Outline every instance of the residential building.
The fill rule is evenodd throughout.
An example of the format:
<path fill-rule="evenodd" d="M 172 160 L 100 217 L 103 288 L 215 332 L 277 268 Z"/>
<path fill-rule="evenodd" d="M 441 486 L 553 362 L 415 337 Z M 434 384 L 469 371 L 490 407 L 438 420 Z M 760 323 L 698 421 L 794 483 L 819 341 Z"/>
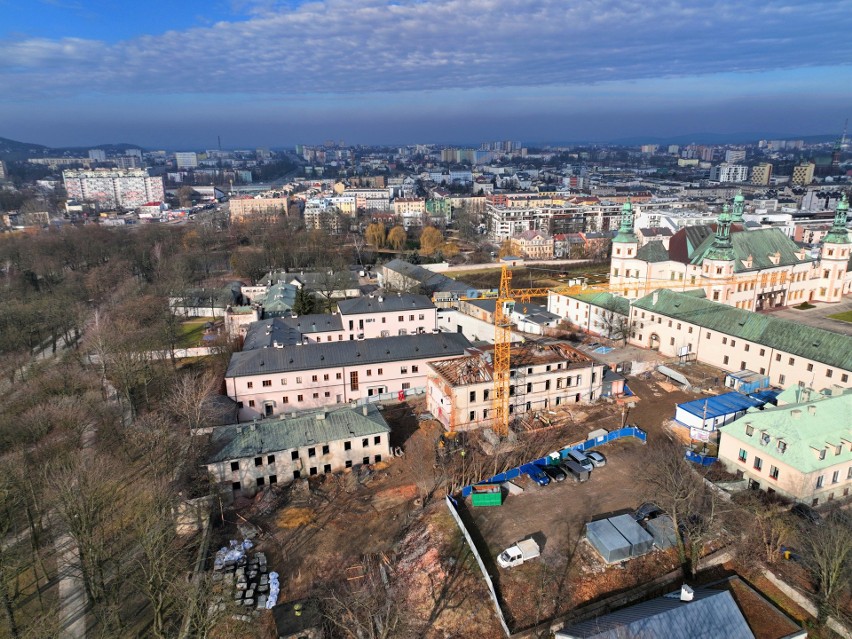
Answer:
<path fill-rule="evenodd" d="M 782 387 L 801 382 L 811 385 L 815 383 L 837 384 L 845 388 L 852 386 L 852 337 L 778 318 L 772 315 L 755 313 L 706 299 L 703 291 L 679 292 L 666 289 L 660 289 L 631 303 L 629 320 L 631 344 L 655 350 L 668 357 L 688 356 L 725 371 L 749 370 L 768 377 L 773 385 Z"/>
<path fill-rule="evenodd" d="M 112 209 L 117 208 L 134 209 L 148 202 L 165 200 L 162 176 L 150 176 L 145 169 L 95 169 L 93 170 L 63 170 L 63 179 L 68 198 L 82 202 L 91 202 L 96 204 L 102 209 Z"/>
<path fill-rule="evenodd" d="M 198 165 L 198 155 L 194 152 L 176 152 L 175 157 L 176 167 L 179 169 L 196 168 Z"/>
<path fill-rule="evenodd" d="M 749 487 L 758 488 L 815 506 L 830 500 L 848 498 L 852 484 L 852 433 L 849 426 L 849 416 L 852 412 L 852 390 L 834 385 L 820 392 L 804 384 L 791 386 L 778 396 L 776 407 L 767 406 L 761 411 L 750 411 L 736 421 L 721 428 L 719 458 L 728 470 L 748 480 Z"/>
<path fill-rule="evenodd" d="M 104 150 L 100 149 L 92 149 L 88 151 L 88 155 L 89 159 L 98 162 L 106 162 L 106 154 Z"/>
<path fill-rule="evenodd" d="M 395 216 L 412 218 L 424 215 L 426 212 L 426 202 L 424 198 L 395 198 L 393 202 L 393 209 Z"/>
<path fill-rule="evenodd" d="M 770 163 L 762 163 L 753 167 L 751 171 L 751 181 L 752 185 L 767 186 L 770 184 L 772 175 L 773 165 Z"/>
<path fill-rule="evenodd" d="M 664 286 L 680 291 L 703 288 L 708 298 L 739 308 L 758 311 L 769 308 L 808 301 L 838 302 L 844 293 L 852 292 L 852 271 L 848 270 L 851 244 L 847 230 L 848 203 L 844 196 L 837 205 L 833 229 L 825 238 L 818 261 L 809 251 L 797 245 L 779 228 L 767 228 L 745 232 L 743 219 L 744 197 L 736 195 L 732 211 L 724 206 L 715 224 L 682 228 L 669 239 L 668 249 L 662 242 L 652 241 L 640 247 L 638 236 L 634 233 L 632 207 L 624 204 L 620 229 L 613 241 L 610 277 L 612 290 L 632 299 Z"/>
<path fill-rule="evenodd" d="M 550 291 L 548 295 L 548 311 L 567 321 L 570 325 L 590 334 L 601 336 L 610 339 L 625 339 L 629 333 L 629 325 L 630 303 L 627 299 L 605 292 L 592 292 L 567 295 Z"/>
<path fill-rule="evenodd" d="M 432 271 L 419 265 L 415 265 L 400 259 L 395 259 L 378 267 L 376 271 L 380 286 L 392 291 L 409 291 L 431 296 L 438 307 L 446 307 L 459 297 L 464 296 L 475 287 Z"/>
<path fill-rule="evenodd" d="M 390 429 L 378 407 L 371 404 L 360 407 L 335 406 L 313 411 L 305 411 L 245 424 L 236 424 L 215 428 L 211 437 L 211 452 L 206 465 L 213 482 L 221 486 L 224 491 L 250 497 L 267 486 L 289 483 L 296 479 L 340 472 L 346 469 L 379 462 L 390 459 Z"/>
<path fill-rule="evenodd" d="M 793 170 L 790 182 L 793 185 L 810 185 L 813 181 L 815 168 L 815 164 L 811 162 L 806 162 L 794 167 Z"/>
<path fill-rule="evenodd" d="M 524 344 L 511 347 L 511 356 L 509 414 L 517 416 L 562 405 L 591 402 L 600 397 L 604 374 L 604 365 L 565 343 L 544 344 Z M 449 430 L 469 430 L 493 425 L 492 393 L 494 388 L 493 347 L 459 358 L 434 360 L 428 364 L 427 409 Z"/>
<path fill-rule="evenodd" d="M 6 178 L 6 167 L 4 161 L 0 160 L 0 180 L 5 180 Z"/>
<path fill-rule="evenodd" d="M 521 233 L 511 238 L 512 254 L 534 259 L 553 259 L 554 253 L 554 241 L 553 237 L 540 231 L 530 230 Z"/>
<path fill-rule="evenodd" d="M 712 168 L 710 174 L 710 180 L 715 182 L 730 183 L 746 182 L 748 179 L 748 167 L 744 165 L 729 164 L 726 162 Z"/>
<path fill-rule="evenodd" d="M 743 149 L 730 149 L 725 151 L 725 162 L 729 164 L 734 164 L 745 161 L 746 157 L 746 151 Z"/>
<path fill-rule="evenodd" d="M 338 302 L 338 311 L 344 328 L 350 339 L 367 339 L 405 335 L 429 333 L 437 331 L 437 309 L 428 296 L 398 293 L 385 295 L 359 297 Z"/>
<path fill-rule="evenodd" d="M 434 359 L 463 356 L 471 344 L 463 335 L 449 333 L 423 334 L 327 343 L 318 343 L 245 351 L 233 354 L 225 375 L 226 392 L 238 404 L 240 421 L 280 414 L 288 410 L 314 408 L 353 401 L 362 403 L 375 400 L 384 395 L 412 392 L 426 387 L 426 363 Z"/>
<path fill-rule="evenodd" d="M 289 200 L 287 196 L 275 197 L 267 197 L 235 196 L 230 198 L 228 205 L 231 221 L 236 222 L 245 221 L 247 218 L 272 217 L 287 216 L 288 212 Z"/>

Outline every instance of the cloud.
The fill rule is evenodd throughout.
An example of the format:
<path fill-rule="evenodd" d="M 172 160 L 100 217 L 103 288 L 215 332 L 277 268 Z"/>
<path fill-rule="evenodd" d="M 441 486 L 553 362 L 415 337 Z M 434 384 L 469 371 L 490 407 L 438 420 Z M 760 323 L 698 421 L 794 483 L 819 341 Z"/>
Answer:
<path fill-rule="evenodd" d="M 100 93 L 197 94 L 274 94 L 287 101 L 303 95 L 402 92 L 426 90 L 505 88 L 508 93 L 534 86 L 572 85 L 735 72 L 756 72 L 832 64 L 852 65 L 852 43 L 843 30 L 852 9 L 850 0 L 782 0 L 761 3 L 689 1 L 652 2 L 628 0 L 448 0 L 321 0 L 294 7 L 274 0 L 233 0 L 234 9 L 248 18 L 110 43 L 76 38 L 0 40 L 0 93 L 8 100 Z"/>

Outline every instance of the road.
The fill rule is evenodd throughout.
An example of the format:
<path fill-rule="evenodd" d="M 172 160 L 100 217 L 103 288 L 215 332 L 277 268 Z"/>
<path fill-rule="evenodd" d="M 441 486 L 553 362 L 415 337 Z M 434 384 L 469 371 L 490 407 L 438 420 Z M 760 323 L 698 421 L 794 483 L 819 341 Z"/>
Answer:
<path fill-rule="evenodd" d="M 475 271 L 494 269 L 496 270 L 501 268 L 501 264 L 496 262 L 490 262 L 479 264 L 466 264 L 446 267 L 441 269 L 432 268 L 437 265 L 424 264 L 423 267 L 436 272 L 443 273 L 452 272 Z M 556 266 L 567 268 L 581 264 L 588 264 L 589 260 L 533 260 L 522 262 L 521 267 L 530 268 Z M 561 269 L 552 269 L 556 271 Z"/>

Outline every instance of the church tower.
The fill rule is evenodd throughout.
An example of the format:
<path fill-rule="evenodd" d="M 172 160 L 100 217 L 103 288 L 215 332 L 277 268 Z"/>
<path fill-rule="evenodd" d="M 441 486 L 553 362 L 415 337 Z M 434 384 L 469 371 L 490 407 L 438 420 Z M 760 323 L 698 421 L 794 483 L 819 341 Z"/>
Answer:
<path fill-rule="evenodd" d="M 704 255 L 702 262 L 702 276 L 708 299 L 728 304 L 729 295 L 734 286 L 730 283 L 734 275 L 735 255 L 730 235 L 732 222 L 732 217 L 728 206 L 726 203 L 717 219 L 717 228 L 712 244 Z M 724 280 L 714 284 L 713 280 Z"/>
<path fill-rule="evenodd" d="M 731 220 L 732 224 L 743 224 L 744 220 L 745 198 L 740 190 L 735 197 L 733 202 Z"/>
<path fill-rule="evenodd" d="M 844 292 L 851 292 L 843 289 L 847 287 L 846 278 L 852 244 L 852 240 L 847 229 L 849 203 L 845 192 L 841 199 L 836 206 L 833 225 L 824 238 L 820 253 L 820 281 L 815 297 L 818 301 L 835 302 L 840 301 Z"/>
<path fill-rule="evenodd" d="M 612 248 L 610 278 L 611 290 L 617 294 L 622 294 L 626 297 L 637 297 L 645 294 L 644 288 L 639 287 L 644 285 L 647 266 L 637 260 L 638 246 L 638 238 L 634 231 L 634 217 L 631 203 L 629 197 L 621 209 L 619 230 L 613 240 Z"/>

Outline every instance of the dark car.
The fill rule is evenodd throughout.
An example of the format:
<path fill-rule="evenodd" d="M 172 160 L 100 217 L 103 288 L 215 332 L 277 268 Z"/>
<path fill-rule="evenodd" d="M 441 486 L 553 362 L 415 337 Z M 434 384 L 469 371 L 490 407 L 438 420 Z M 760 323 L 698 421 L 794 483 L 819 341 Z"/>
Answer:
<path fill-rule="evenodd" d="M 562 482 L 566 479 L 566 475 L 564 471 L 557 466 L 549 465 L 540 467 L 550 478 L 550 479 L 558 482 Z"/>
<path fill-rule="evenodd" d="M 539 468 L 537 468 L 528 472 L 529 477 L 540 486 L 547 486 L 550 482 L 550 477 L 543 471 Z"/>
<path fill-rule="evenodd" d="M 821 523 L 822 518 L 818 512 L 805 504 L 797 503 L 789 510 L 792 514 L 812 524 L 817 525 Z"/>
<path fill-rule="evenodd" d="M 665 512 L 655 504 L 650 502 L 646 502 L 641 505 L 634 513 L 633 517 L 635 521 L 639 522 L 653 519 Z"/>

